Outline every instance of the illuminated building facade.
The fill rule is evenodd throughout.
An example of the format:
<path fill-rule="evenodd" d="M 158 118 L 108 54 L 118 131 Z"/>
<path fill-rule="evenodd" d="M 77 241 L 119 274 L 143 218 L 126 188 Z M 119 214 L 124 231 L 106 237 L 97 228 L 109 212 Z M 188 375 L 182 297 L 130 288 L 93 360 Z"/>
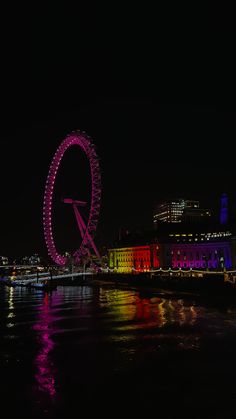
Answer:
<path fill-rule="evenodd" d="M 109 268 L 119 273 L 138 272 L 145 272 L 154 269 L 162 268 L 201 269 L 207 269 L 211 270 L 236 268 L 236 237 L 228 230 L 215 230 L 204 232 L 197 232 L 192 229 L 174 232 L 170 228 L 168 233 L 166 232 L 159 235 L 159 239 L 155 238 L 155 243 L 153 243 L 153 238 L 149 237 L 149 243 L 144 246 L 137 245 L 127 246 L 109 249 L 108 254 L 108 262 Z M 147 243 L 148 237 L 144 237 Z"/>
<path fill-rule="evenodd" d="M 117 272 L 121 273 L 142 272 L 146 272 L 156 268 L 160 268 L 160 257 L 159 253 L 160 247 L 156 244 L 149 244 L 151 245 L 125 247 L 109 249 L 108 252 L 108 265 L 110 269 L 113 269 Z"/>
<path fill-rule="evenodd" d="M 204 225 L 203 226 L 192 224 L 190 225 L 184 224 L 175 229 L 172 225 L 161 237 L 165 251 L 164 249 L 163 265 L 173 268 L 197 268 L 220 269 L 224 268 L 228 269 L 234 266 L 236 267 L 236 256 L 234 248 L 235 238 L 229 229 L 223 229 L 222 226 Z"/>
<path fill-rule="evenodd" d="M 171 244 L 167 250 L 169 257 L 165 258 L 168 260 L 169 258 L 169 266 L 173 268 L 211 268 L 215 269 L 220 268 L 231 268 L 232 266 L 231 247 L 229 242 L 216 242 L 214 243 L 184 244 Z"/>

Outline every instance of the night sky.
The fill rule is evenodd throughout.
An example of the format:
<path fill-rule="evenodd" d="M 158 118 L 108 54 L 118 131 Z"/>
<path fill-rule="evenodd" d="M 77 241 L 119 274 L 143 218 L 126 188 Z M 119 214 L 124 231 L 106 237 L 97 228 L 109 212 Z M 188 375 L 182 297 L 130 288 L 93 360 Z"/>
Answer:
<path fill-rule="evenodd" d="M 11 16 L 13 32 L 3 32 L 5 43 L 2 53 L 3 71 L 1 78 L 1 211 L 0 254 L 13 257 L 35 253 L 47 255 L 43 237 L 42 214 L 44 187 L 49 166 L 57 147 L 67 134 L 76 129 L 84 130 L 94 141 L 100 161 L 102 177 L 102 207 L 96 240 L 99 245 L 111 246 L 118 233 L 119 228 L 136 229 L 150 229 L 152 225 L 152 212 L 154 204 L 163 198 L 180 197 L 198 199 L 203 206 L 218 211 L 220 195 L 224 192 L 228 193 L 231 206 L 236 215 L 235 182 L 235 155 L 232 151 L 236 130 L 236 109 L 228 93 L 232 93 L 230 54 L 215 66 L 212 60 L 213 56 L 218 59 L 223 50 L 226 56 L 233 27 L 224 23 L 226 14 L 221 19 L 219 11 L 214 10 L 203 18 L 201 36 L 195 30 L 197 26 L 187 22 L 188 37 L 182 26 L 178 37 L 167 30 L 174 23 L 174 17 L 167 19 L 165 28 L 147 19 L 147 13 L 141 18 L 141 9 L 132 22 L 127 12 L 121 23 L 114 11 L 110 11 L 110 19 L 99 20 L 96 10 L 67 15 L 62 8 L 56 16 L 52 13 L 32 13 L 33 19 L 20 20 Z M 87 185 L 86 165 L 81 156 L 69 152 L 60 179 L 63 194 L 70 184 L 70 193 L 76 193 L 78 185 Z M 61 223 L 58 216 L 57 225 L 58 236 L 63 236 L 66 226 L 66 217 Z M 222 24 L 227 29 L 222 37 Z M 70 234 L 65 245 L 69 245 Z"/>

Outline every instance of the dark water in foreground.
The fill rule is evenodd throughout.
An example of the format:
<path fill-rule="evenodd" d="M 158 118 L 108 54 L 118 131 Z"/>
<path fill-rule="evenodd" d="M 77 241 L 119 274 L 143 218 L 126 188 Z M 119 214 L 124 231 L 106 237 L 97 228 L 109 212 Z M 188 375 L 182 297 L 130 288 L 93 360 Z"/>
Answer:
<path fill-rule="evenodd" d="M 117 289 L 107 285 L 94 287 L 86 286 L 60 287 L 50 293 L 39 290 L 29 290 L 22 288 L 0 287 L 0 343 L 1 411 L 6 408 L 6 412 L 2 417 L 43 418 L 98 417 L 132 417 L 139 416 L 205 418 L 236 418 L 236 307 L 224 305 L 218 307 L 201 305 L 192 298 L 184 299 L 175 294 L 163 295 L 156 293 L 145 296 L 134 290 Z"/>

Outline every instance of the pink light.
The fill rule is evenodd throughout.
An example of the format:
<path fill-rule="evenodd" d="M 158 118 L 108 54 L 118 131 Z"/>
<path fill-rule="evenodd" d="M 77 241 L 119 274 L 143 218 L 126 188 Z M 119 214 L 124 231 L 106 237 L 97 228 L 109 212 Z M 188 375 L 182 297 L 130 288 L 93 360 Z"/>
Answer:
<path fill-rule="evenodd" d="M 58 253 L 56 247 L 52 234 L 52 199 L 55 182 L 60 163 L 66 150 L 73 145 L 79 145 L 85 153 L 89 161 L 90 166 L 91 184 L 91 203 L 87 226 L 79 248 L 75 251 L 74 256 L 78 262 L 82 255 L 86 252 L 85 247 L 89 245 L 87 238 L 94 236 L 96 230 L 100 208 L 101 194 L 101 179 L 98 158 L 93 145 L 89 138 L 86 135 L 79 132 L 75 132 L 67 136 L 59 146 L 53 158 L 50 166 L 45 188 L 44 199 L 43 215 L 44 235 L 48 251 L 49 254 L 55 263 L 59 265 L 65 265 L 67 259 Z"/>
<path fill-rule="evenodd" d="M 54 397 L 56 393 L 55 386 L 55 382 L 54 373 L 49 354 L 52 350 L 54 346 L 54 342 L 51 338 L 49 326 L 52 320 L 52 316 L 48 304 L 48 294 L 45 294 L 39 320 L 39 322 L 33 326 L 33 329 L 39 332 L 39 336 L 41 347 L 40 351 L 36 357 L 35 362 L 37 369 L 35 376 L 36 381 L 38 384 L 40 392 L 41 391 L 48 394 L 50 397 Z"/>

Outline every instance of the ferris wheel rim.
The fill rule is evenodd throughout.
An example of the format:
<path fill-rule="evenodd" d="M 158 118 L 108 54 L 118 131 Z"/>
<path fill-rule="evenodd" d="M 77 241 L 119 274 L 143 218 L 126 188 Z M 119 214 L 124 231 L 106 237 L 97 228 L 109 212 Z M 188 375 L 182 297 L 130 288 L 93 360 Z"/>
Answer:
<path fill-rule="evenodd" d="M 84 255 L 89 244 L 87 239 L 89 236 L 93 236 L 96 230 L 100 208 L 101 194 L 101 178 L 98 157 L 95 150 L 94 145 L 89 136 L 83 132 L 75 131 L 70 134 L 61 142 L 54 155 L 50 165 L 45 187 L 43 207 L 43 222 L 44 236 L 46 243 L 48 253 L 55 263 L 61 265 L 65 265 L 67 258 L 59 253 L 57 250 L 52 229 L 52 218 L 53 198 L 54 188 L 61 161 L 63 158 L 66 151 L 73 145 L 78 145 L 84 152 L 89 162 L 91 181 L 91 200 L 88 220 L 85 232 L 80 245 L 79 248 L 74 251 L 73 256 L 78 262 L 83 255 Z"/>

